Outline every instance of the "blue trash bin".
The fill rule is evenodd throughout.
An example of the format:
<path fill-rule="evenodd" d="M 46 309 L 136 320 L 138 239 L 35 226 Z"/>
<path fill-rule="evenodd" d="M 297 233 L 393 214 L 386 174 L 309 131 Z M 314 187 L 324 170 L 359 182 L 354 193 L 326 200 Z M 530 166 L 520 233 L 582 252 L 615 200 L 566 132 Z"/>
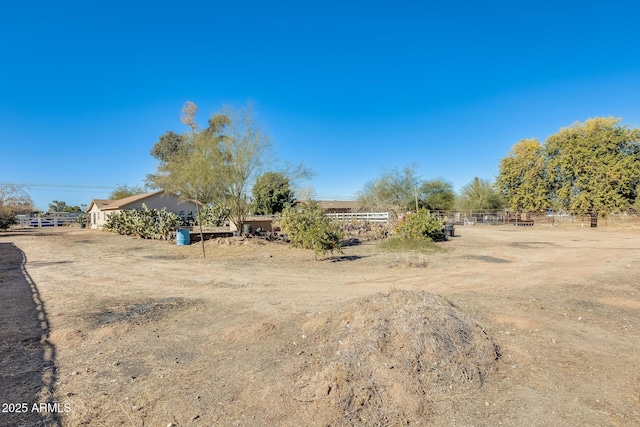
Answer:
<path fill-rule="evenodd" d="M 177 228 L 176 239 L 176 244 L 179 245 L 189 245 L 190 243 L 190 229 L 188 228 L 179 228 L 178 230 Z"/>

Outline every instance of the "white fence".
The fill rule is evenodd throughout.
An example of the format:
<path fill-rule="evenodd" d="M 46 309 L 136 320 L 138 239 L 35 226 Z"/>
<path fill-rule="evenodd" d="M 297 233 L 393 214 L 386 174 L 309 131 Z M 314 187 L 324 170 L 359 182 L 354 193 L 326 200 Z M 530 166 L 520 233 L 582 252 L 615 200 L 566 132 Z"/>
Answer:
<path fill-rule="evenodd" d="M 387 212 L 370 213 L 370 212 L 351 212 L 347 213 L 328 213 L 325 215 L 337 221 L 347 223 L 369 222 L 374 223 L 389 223 L 389 213 Z"/>
<path fill-rule="evenodd" d="M 50 213 L 42 216 L 26 215 L 16 215 L 16 224 L 23 227 L 31 226 L 32 227 L 49 227 L 66 226 L 76 224 L 81 213 Z"/>

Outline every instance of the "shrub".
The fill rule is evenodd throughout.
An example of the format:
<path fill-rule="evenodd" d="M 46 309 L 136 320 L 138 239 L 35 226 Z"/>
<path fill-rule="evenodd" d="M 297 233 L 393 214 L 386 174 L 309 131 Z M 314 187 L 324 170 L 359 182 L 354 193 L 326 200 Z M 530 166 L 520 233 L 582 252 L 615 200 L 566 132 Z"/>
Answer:
<path fill-rule="evenodd" d="M 13 210 L 8 207 L 0 205 L 0 230 L 7 230 L 10 226 L 14 224 L 16 218 Z"/>
<path fill-rule="evenodd" d="M 404 219 L 396 224 L 396 232 L 398 236 L 404 239 L 427 239 L 433 241 L 442 241 L 447 240 L 443 230 L 443 224 L 437 219 L 431 216 L 427 210 L 421 208 L 418 212 L 405 216 Z"/>
<path fill-rule="evenodd" d="M 160 210 L 156 209 L 150 209 L 143 203 L 143 208 L 138 210 L 123 211 L 109 215 L 103 229 L 117 232 L 123 235 L 133 235 L 147 239 L 161 239 L 168 240 L 170 235 L 171 230 L 181 225 L 181 218 L 177 215 L 168 211 L 164 208 Z"/>
<path fill-rule="evenodd" d="M 309 201 L 294 208 L 288 207 L 284 209 L 280 223 L 282 229 L 286 232 L 293 247 L 308 249 L 313 249 L 316 256 L 335 252 L 333 251 L 341 252 L 341 247 L 343 234 L 338 225 L 328 217 L 326 216 L 324 211 L 317 202 Z"/>

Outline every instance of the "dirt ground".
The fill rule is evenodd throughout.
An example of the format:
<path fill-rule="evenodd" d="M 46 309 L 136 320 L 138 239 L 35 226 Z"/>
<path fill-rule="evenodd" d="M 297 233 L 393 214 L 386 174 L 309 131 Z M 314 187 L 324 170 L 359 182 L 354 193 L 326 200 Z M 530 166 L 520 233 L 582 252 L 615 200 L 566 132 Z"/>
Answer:
<path fill-rule="evenodd" d="M 287 426 L 398 425 L 398 417 L 365 421 L 332 407 L 330 384 L 324 396 L 308 394 L 314 368 L 335 354 L 332 334 L 344 312 L 381 292 L 397 290 L 424 291 L 446 298 L 460 312 L 473 319 L 499 348 L 499 357 L 479 383 L 422 390 L 423 395 L 395 390 L 410 405 L 420 398 L 430 405 L 422 418 L 405 418 L 404 425 L 507 426 L 640 426 L 640 231 L 627 228 L 531 227 L 456 227 L 457 237 L 439 244 L 442 250 L 430 255 L 386 253 L 372 243 L 347 247 L 341 256 L 315 262 L 312 253 L 278 244 L 207 242 L 207 259 L 202 259 L 199 246 L 179 247 L 171 243 L 136 239 L 93 230 L 70 229 L 14 230 L 0 234 L 0 411 L 0 425 L 185 426 Z"/>

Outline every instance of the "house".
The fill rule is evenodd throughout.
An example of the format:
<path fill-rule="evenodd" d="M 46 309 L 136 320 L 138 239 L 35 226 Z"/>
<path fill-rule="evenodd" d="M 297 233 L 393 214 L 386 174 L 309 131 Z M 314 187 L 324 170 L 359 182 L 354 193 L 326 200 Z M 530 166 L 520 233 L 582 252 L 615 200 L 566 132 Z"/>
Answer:
<path fill-rule="evenodd" d="M 188 201 L 183 201 L 173 194 L 167 193 L 163 190 L 159 191 L 136 195 L 117 200 L 106 200 L 94 199 L 86 211 L 89 217 L 90 227 L 94 229 L 101 228 L 105 223 L 109 215 L 115 212 L 140 209 L 145 205 L 150 209 L 160 209 L 164 208 L 184 218 L 193 217 L 196 210 L 196 206 L 194 202 Z"/>

